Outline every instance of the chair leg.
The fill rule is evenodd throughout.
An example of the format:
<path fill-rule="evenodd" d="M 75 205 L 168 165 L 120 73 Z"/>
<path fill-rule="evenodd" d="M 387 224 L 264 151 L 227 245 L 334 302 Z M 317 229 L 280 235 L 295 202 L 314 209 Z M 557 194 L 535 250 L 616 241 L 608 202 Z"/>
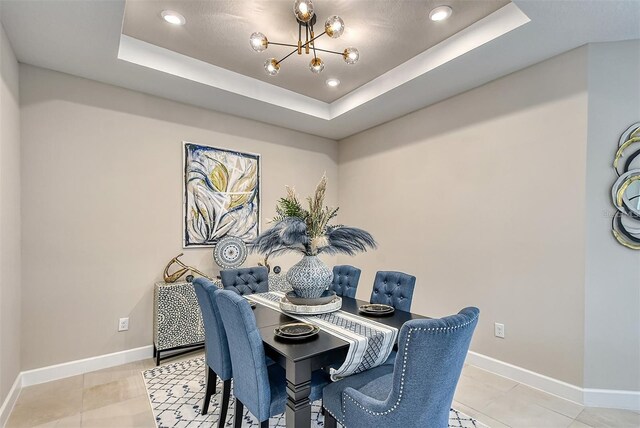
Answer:
<path fill-rule="evenodd" d="M 210 402 L 211 396 L 216 393 L 217 374 L 209 367 L 207 366 L 206 380 L 205 395 L 202 409 L 201 414 L 206 416 L 208 409 Z"/>
<path fill-rule="evenodd" d="M 234 417 L 234 428 L 241 428 L 242 424 L 244 410 L 243 408 L 243 404 L 236 398 L 235 402 Z"/>
<path fill-rule="evenodd" d="M 222 400 L 220 411 L 220 415 L 219 419 L 218 428 L 223 428 L 226 423 L 227 412 L 229 404 L 231 385 L 231 379 L 229 379 L 224 381 L 223 385 Z"/>
<path fill-rule="evenodd" d="M 337 428 L 337 422 L 335 418 L 328 412 L 325 412 L 324 417 L 324 427 L 327 428 Z"/>

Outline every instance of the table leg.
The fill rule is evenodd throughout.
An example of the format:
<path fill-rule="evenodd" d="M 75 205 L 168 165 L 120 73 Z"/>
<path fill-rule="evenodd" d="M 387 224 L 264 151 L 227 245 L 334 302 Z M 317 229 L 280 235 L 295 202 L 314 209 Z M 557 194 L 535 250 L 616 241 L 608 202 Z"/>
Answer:
<path fill-rule="evenodd" d="M 311 389 L 311 369 L 310 360 L 296 362 L 287 361 L 286 366 L 287 389 L 286 418 L 286 424 L 287 428 L 310 428 L 311 424 L 311 405 L 309 400 L 309 396 Z"/>

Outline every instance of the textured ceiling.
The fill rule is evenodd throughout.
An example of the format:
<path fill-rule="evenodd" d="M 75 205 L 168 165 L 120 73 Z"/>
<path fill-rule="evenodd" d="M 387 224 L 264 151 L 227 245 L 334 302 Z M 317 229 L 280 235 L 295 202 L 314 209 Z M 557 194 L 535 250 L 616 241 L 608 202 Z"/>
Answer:
<path fill-rule="evenodd" d="M 125 7 L 125 0 L 0 0 L 0 19 L 19 62 L 66 73 L 197 106 L 333 139 L 339 140 L 484 84 L 490 81 L 585 44 L 627 40 L 640 40 L 640 0 L 591 1 L 541 0 L 516 0 L 479 22 L 425 52 L 430 59 L 418 64 L 418 73 L 406 73 L 396 68 L 334 103 L 327 104 L 239 74 L 233 81 L 247 87 L 243 94 L 235 85 L 219 85 L 220 73 L 215 66 L 202 62 L 201 75 L 210 77 L 211 83 L 196 79 L 188 61 L 172 61 L 164 71 L 143 64 L 157 53 L 149 51 L 140 63 L 119 59 L 122 41 L 122 26 Z M 496 22 L 490 18 L 504 8 L 518 8 L 530 21 L 497 37 L 478 46 L 472 43 L 462 55 L 452 53 L 448 42 L 454 39 L 455 43 L 477 39 L 477 31 L 471 31 L 462 38 L 457 36 L 488 20 L 491 29 Z M 227 132 L 253 136 L 250 130 L 225 128 Z M 287 92 L 290 96 L 286 103 L 275 102 L 274 97 L 284 98 Z M 350 104 L 340 112 L 336 108 L 345 101 Z M 436 50 L 439 59 L 434 66 L 431 60 Z M 114 99 L 113 108 L 127 108 Z M 194 119 L 193 126 L 210 126 Z M 320 115 L 309 113 L 313 108 L 325 113 Z M 148 109 L 139 114 L 156 114 Z M 181 55 L 165 49 L 168 54 Z M 357 92 L 366 90 L 366 96 Z"/>
<path fill-rule="evenodd" d="M 396 0 L 315 0 L 314 5 L 317 17 L 316 34 L 328 16 L 336 14 L 344 18 L 346 31 L 338 40 L 324 36 L 316 41 L 318 48 L 340 51 L 349 46 L 356 46 L 360 52 L 360 61 L 355 65 L 346 65 L 341 56 L 319 53 L 326 65 L 324 71 L 318 75 L 312 74 L 308 67 L 311 56 L 294 54 L 282 63 L 280 74 L 274 77 L 267 76 L 262 68 L 265 60 L 272 57 L 280 58 L 290 52 L 291 48 L 272 45 L 263 53 L 255 53 L 249 46 L 249 35 L 256 30 L 263 33 L 273 42 L 294 43 L 297 39 L 297 25 L 292 12 L 293 0 L 211 1 L 192 0 L 188 1 L 172 0 L 151 1 L 127 0 L 125 10 L 123 34 L 209 63 L 238 73 L 264 81 L 325 102 L 331 102 L 337 99 L 419 54 L 509 3 L 509 0 L 450 0 L 445 3 L 453 8 L 453 14 L 447 21 L 433 22 L 428 18 L 429 11 L 444 2 L 437 0 L 408 1 Z M 166 9 L 174 10 L 184 15 L 187 22 L 185 26 L 173 26 L 160 19 L 160 12 Z M 342 82 L 338 88 L 328 88 L 324 82 L 331 77 L 337 78 Z"/>

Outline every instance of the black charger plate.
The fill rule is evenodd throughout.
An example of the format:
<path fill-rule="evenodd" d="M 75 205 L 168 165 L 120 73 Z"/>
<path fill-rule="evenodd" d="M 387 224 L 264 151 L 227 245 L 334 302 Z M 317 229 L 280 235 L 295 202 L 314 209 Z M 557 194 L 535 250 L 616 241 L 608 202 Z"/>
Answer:
<path fill-rule="evenodd" d="M 320 330 L 317 326 L 310 324 L 298 322 L 299 323 L 292 323 L 283 325 L 278 327 L 274 329 L 274 335 L 278 338 L 283 340 L 296 341 L 305 340 L 312 337 L 316 336 Z"/>
<path fill-rule="evenodd" d="M 371 316 L 387 316 L 393 314 L 395 310 L 392 306 L 381 304 L 366 304 L 368 305 L 363 305 L 359 307 L 359 312 L 364 315 Z"/>

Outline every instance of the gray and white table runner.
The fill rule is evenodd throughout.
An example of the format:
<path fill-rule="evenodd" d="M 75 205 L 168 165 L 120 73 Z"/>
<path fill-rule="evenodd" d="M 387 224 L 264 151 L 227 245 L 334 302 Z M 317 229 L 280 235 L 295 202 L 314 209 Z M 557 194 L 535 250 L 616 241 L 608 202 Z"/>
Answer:
<path fill-rule="evenodd" d="M 344 363 L 337 369 L 331 368 L 331 379 L 335 380 L 373 368 L 384 363 L 392 351 L 398 333 L 398 329 L 377 322 L 370 319 L 352 314 L 341 310 L 330 313 L 310 316 L 306 315 L 293 314 L 280 310 L 279 301 L 285 296 L 283 292 L 274 292 L 245 295 L 244 297 L 255 302 L 266 306 L 301 321 L 316 325 L 324 331 L 350 343 L 349 349 Z"/>

